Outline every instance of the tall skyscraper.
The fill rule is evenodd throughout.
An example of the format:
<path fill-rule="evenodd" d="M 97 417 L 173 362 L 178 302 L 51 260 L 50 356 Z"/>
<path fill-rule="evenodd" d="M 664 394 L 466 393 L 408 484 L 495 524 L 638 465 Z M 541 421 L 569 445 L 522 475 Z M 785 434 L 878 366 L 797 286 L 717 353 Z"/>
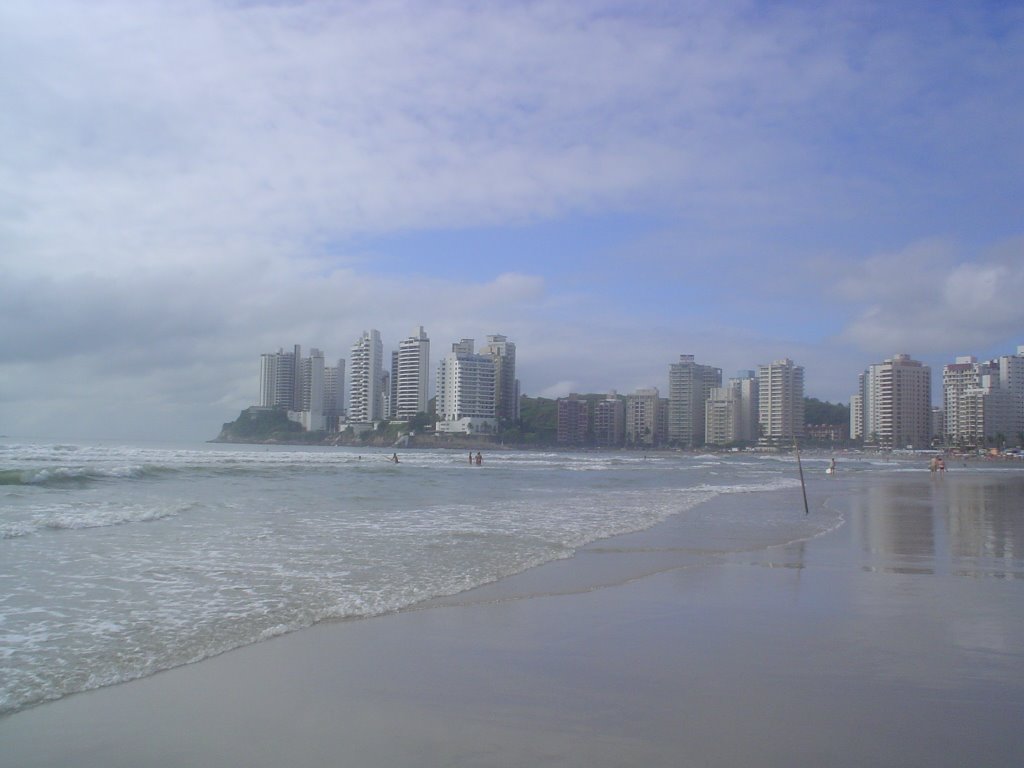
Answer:
<path fill-rule="evenodd" d="M 338 398 L 332 388 L 338 377 L 338 369 L 325 367 L 323 352 L 313 347 L 308 357 L 302 357 L 300 345 L 295 345 L 292 352 L 286 353 L 281 349 L 276 353 L 261 354 L 260 406 L 287 409 L 290 418 L 303 425 L 305 429 L 315 431 L 324 430 L 336 423 Z M 339 362 L 341 381 L 344 377 L 344 360 Z"/>
<path fill-rule="evenodd" d="M 741 370 L 729 381 L 738 401 L 738 413 L 736 440 L 744 442 L 754 442 L 758 439 L 760 431 L 759 422 L 759 401 L 760 383 L 753 370 Z"/>
<path fill-rule="evenodd" d="M 409 337 L 401 341 L 397 353 L 393 358 L 392 381 L 394 419 L 407 420 L 427 411 L 428 392 L 429 356 L 430 341 L 421 325 Z"/>
<path fill-rule="evenodd" d="M 870 365 L 859 378 L 861 392 L 855 395 L 857 407 L 853 407 L 855 399 L 851 398 L 851 435 L 860 434 L 866 442 L 887 448 L 902 448 L 906 446 L 924 448 L 930 446 L 932 433 L 931 368 L 901 353 L 880 363 Z M 855 413 L 860 423 L 854 423 Z"/>
<path fill-rule="evenodd" d="M 519 381 L 516 377 L 516 344 L 507 340 L 506 335 L 487 335 L 487 344 L 481 349 L 480 354 L 487 355 L 494 359 L 496 393 L 495 398 L 497 419 L 518 422 L 520 415 L 519 398 L 520 400 Z"/>
<path fill-rule="evenodd" d="M 804 369 L 789 359 L 782 359 L 767 365 L 759 365 L 759 421 L 761 432 L 761 439 L 768 444 L 776 445 L 789 443 L 796 437 L 802 437 L 804 430 Z"/>
<path fill-rule="evenodd" d="M 474 340 L 464 339 L 452 345 L 452 351 L 443 357 L 438 364 L 436 384 L 436 402 L 438 421 L 437 432 L 486 433 L 493 432 L 497 426 L 495 402 L 496 389 L 495 384 L 496 365 L 492 356 L 474 353 Z"/>
<path fill-rule="evenodd" d="M 389 388 L 389 406 L 385 414 L 388 419 L 397 419 L 396 411 L 398 400 L 398 378 L 397 374 L 399 366 L 399 354 L 398 350 L 393 350 L 391 354 L 391 375 L 388 382 Z"/>
<path fill-rule="evenodd" d="M 349 420 L 358 423 L 366 423 L 380 420 L 383 416 L 383 399 L 382 385 L 383 363 L 383 348 L 379 331 L 372 330 L 364 332 L 351 348 L 350 363 L 351 371 Z"/>
<path fill-rule="evenodd" d="M 327 366 L 324 370 L 324 416 L 328 423 L 328 429 L 336 429 L 340 418 L 344 416 L 345 390 L 345 359 L 339 359 L 336 366 Z"/>
<path fill-rule="evenodd" d="M 308 430 L 313 431 L 325 430 L 326 426 L 323 410 L 324 402 L 324 357 L 322 351 L 312 347 L 309 357 L 301 358 L 300 366 L 299 401 L 297 410 L 303 414 L 302 419 L 303 426 Z"/>
<path fill-rule="evenodd" d="M 263 407 L 274 407 L 297 411 L 301 409 L 300 371 L 301 359 L 301 345 L 295 345 L 292 352 L 285 353 L 282 347 L 277 353 L 266 353 L 261 356 L 260 397 L 259 405 Z"/>
<path fill-rule="evenodd" d="M 668 412 L 668 440 L 684 447 L 695 447 L 704 444 L 706 426 L 705 411 L 706 403 L 713 389 L 721 386 L 722 378 L 721 369 L 695 363 L 693 355 L 680 355 L 679 362 L 670 364 L 669 373 Z"/>

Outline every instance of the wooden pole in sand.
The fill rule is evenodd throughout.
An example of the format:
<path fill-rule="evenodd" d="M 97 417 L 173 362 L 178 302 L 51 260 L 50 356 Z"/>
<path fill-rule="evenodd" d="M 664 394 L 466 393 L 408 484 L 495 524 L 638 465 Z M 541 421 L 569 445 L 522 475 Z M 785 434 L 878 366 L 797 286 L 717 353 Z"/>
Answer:
<path fill-rule="evenodd" d="M 809 515 L 809 509 L 805 482 L 801 459 L 795 431 L 794 432 L 793 439 L 801 485 L 805 510 L 805 515 Z"/>

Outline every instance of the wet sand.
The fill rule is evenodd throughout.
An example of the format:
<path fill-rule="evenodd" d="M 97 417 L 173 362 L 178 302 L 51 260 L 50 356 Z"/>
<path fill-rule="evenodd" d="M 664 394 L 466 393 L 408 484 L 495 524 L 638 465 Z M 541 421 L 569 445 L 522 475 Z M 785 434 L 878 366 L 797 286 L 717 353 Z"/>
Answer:
<path fill-rule="evenodd" d="M 693 550 L 674 522 L 586 547 L 574 557 L 417 609 L 385 617 L 323 625 L 134 682 L 79 695 L 0 719 L 0 765 L 7 766 L 708 766 L 915 766 L 1019 766 L 1024 742 L 1024 472 L 971 470 L 935 477 L 928 472 L 812 480 L 812 515 L 823 503 L 844 511 L 844 525 L 809 542 L 723 555 L 712 545 Z M 783 494 L 741 494 L 710 502 L 722 506 L 801 503 Z"/>

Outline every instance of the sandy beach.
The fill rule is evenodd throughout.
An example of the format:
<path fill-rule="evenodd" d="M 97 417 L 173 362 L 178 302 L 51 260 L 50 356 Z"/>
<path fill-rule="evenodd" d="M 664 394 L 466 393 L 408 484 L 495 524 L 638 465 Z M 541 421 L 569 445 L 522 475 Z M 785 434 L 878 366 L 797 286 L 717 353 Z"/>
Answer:
<path fill-rule="evenodd" d="M 1024 470 L 970 470 L 938 477 L 925 471 L 870 477 L 812 478 L 812 515 L 825 504 L 843 511 L 843 525 L 815 539 L 767 549 L 744 549 L 741 542 L 690 549 L 672 519 L 644 532 L 594 543 L 574 556 L 462 594 L 383 617 L 325 624 L 140 680 L 65 698 L 0 719 L 0 766 L 19 766 L 766 766 L 1017 766 L 1024 743 Z M 790 492 L 720 496 L 709 503 L 725 514 L 731 507 L 786 504 L 802 515 L 802 503 Z"/>

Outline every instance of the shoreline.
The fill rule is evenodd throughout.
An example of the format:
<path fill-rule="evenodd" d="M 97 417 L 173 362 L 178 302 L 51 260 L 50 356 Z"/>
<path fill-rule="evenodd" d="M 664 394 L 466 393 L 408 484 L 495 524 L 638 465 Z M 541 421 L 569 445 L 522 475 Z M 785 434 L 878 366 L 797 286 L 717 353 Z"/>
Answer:
<path fill-rule="evenodd" d="M 813 482 L 815 505 L 834 504 L 843 509 L 845 524 L 811 540 L 746 551 L 691 550 L 671 518 L 651 528 L 586 545 L 568 559 L 553 561 L 493 583 L 367 620 L 329 622 L 127 683 L 81 693 L 0 718 L 0 765 L 409 765 L 650 765 L 707 764 L 958 765 L 971 756 L 975 764 L 1010 765 L 1022 745 L 1012 706 L 1024 703 L 1024 676 L 1015 662 L 1024 657 L 1024 577 L 1020 562 L 962 557 L 952 566 L 939 544 L 954 553 L 976 546 L 976 535 L 939 529 L 950 512 L 982 525 L 977 504 L 1011 505 L 1024 477 L 992 478 L 952 473 L 937 481 L 924 472 L 867 486 L 856 477 Z M 762 505 L 769 493 L 723 495 L 705 503 L 727 513 L 732 505 Z M 945 644 L 940 627 L 967 634 L 963 644 Z M 982 579 L 957 574 L 972 564 Z M 992 713 L 990 699 L 1012 705 Z M 931 554 L 920 535 L 930 529 Z"/>

